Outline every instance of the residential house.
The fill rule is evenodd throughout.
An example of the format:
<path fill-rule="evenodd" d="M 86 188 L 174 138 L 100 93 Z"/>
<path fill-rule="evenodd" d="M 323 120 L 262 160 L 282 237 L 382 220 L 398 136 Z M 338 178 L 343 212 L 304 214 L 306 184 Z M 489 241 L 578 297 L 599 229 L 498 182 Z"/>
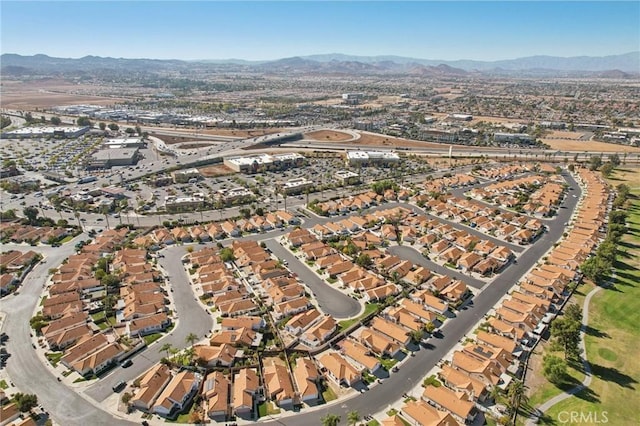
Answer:
<path fill-rule="evenodd" d="M 339 354 L 334 352 L 326 352 L 319 357 L 318 362 L 322 368 L 326 369 L 327 375 L 336 383 L 341 386 L 351 387 L 352 386 L 361 380 L 361 376 L 359 372 Z"/>
<path fill-rule="evenodd" d="M 196 373 L 186 370 L 174 376 L 159 396 L 152 408 L 152 412 L 166 418 L 170 418 L 174 416 L 178 413 L 184 410 L 193 397 L 198 391 L 200 383 L 200 378 Z"/>
<path fill-rule="evenodd" d="M 164 364 L 158 363 L 145 373 L 140 380 L 138 388 L 130 402 L 133 407 L 148 412 L 151 408 L 159 395 L 171 379 L 171 372 L 168 366 Z"/>
<path fill-rule="evenodd" d="M 265 388 L 265 394 L 268 398 L 276 403 L 280 408 L 292 408 L 296 401 L 296 397 L 295 392 L 287 366 L 279 358 L 265 358 L 263 361 L 263 372 Z"/>
<path fill-rule="evenodd" d="M 229 413 L 229 400 L 231 383 L 221 371 L 215 371 L 208 374 L 203 383 L 202 395 L 206 414 L 211 419 L 219 422 L 223 422 L 227 420 Z"/>
<path fill-rule="evenodd" d="M 232 406 L 234 415 L 246 420 L 250 419 L 253 414 L 255 404 L 261 389 L 258 375 L 255 369 L 249 368 L 243 368 L 235 375 L 233 383 Z"/>
<path fill-rule="evenodd" d="M 321 376 L 315 364 L 311 359 L 302 357 L 297 359 L 293 368 L 293 374 L 301 402 L 309 404 L 315 404 L 320 400 L 321 396 L 318 384 L 321 378 Z"/>

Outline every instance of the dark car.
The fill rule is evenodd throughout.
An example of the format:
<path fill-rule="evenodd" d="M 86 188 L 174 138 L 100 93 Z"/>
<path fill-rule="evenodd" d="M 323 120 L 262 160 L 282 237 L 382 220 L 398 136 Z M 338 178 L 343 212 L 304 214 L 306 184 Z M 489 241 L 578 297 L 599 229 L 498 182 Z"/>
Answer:
<path fill-rule="evenodd" d="M 133 363 L 131 359 L 128 359 L 123 362 L 122 362 L 121 366 L 124 368 L 130 367 Z"/>
<path fill-rule="evenodd" d="M 126 382 L 122 381 L 118 381 L 112 388 L 112 390 L 115 392 L 120 392 L 126 386 Z"/>

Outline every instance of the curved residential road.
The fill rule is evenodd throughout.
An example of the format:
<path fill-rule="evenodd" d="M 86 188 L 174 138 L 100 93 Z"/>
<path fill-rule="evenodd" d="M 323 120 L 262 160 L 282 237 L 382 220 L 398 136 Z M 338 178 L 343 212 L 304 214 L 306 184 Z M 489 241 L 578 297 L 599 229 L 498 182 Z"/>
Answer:
<path fill-rule="evenodd" d="M 456 317 L 445 322 L 442 328 L 443 338 L 430 338 L 428 348 L 423 347 L 405 362 L 396 373 L 391 373 L 390 377 L 372 388 L 363 395 L 357 394 L 345 399 L 295 414 L 287 412 L 277 420 L 260 422 L 270 426 L 305 426 L 318 423 L 318 419 L 329 413 L 338 415 L 345 420 L 349 412 L 357 411 L 362 415 L 373 414 L 386 410 L 390 404 L 400 399 L 403 394 L 409 392 L 422 381 L 424 375 L 438 364 L 447 354 L 484 316 L 507 292 L 561 237 L 565 222 L 569 222 L 581 193 L 580 189 L 573 177 L 565 175 L 567 182 L 573 189 L 570 194 L 575 193 L 577 197 L 566 197 L 562 205 L 567 208 L 559 208 L 557 218 L 545 223 L 550 229 L 518 257 L 518 264 L 510 266 L 476 296 L 474 296 L 472 305 L 468 305 L 468 309 L 456 312 Z"/>
<path fill-rule="evenodd" d="M 169 277 L 169 287 L 173 290 L 172 294 L 178 319 L 173 330 L 165 336 L 140 352 L 133 357 L 133 365 L 127 369 L 117 368 L 91 386 L 84 392 L 99 403 L 114 393 L 110 390 L 114 384 L 121 380 L 128 381 L 140 375 L 159 361 L 166 353 L 158 351 L 160 347 L 167 342 L 179 350 L 190 345 L 185 340 L 188 333 L 193 333 L 202 339 L 213 328 L 213 321 L 212 317 L 201 303 L 196 298 L 181 260 L 182 256 L 187 253 L 186 246 L 172 246 L 162 251 L 164 257 L 159 259 L 159 264 Z"/>
<path fill-rule="evenodd" d="M 536 408 L 533 413 L 538 415 L 546 412 L 555 405 L 564 400 L 578 393 L 584 389 L 590 386 L 592 379 L 591 368 L 587 358 L 585 342 L 586 327 L 588 326 L 590 299 L 604 287 L 597 286 L 587 294 L 583 303 L 583 315 L 581 329 L 580 349 L 584 355 L 582 361 L 585 374 L 585 377 L 582 383 L 567 391 L 550 399 Z M 525 424 L 528 426 L 532 426 L 536 424 L 536 417 L 530 417 Z"/>
<path fill-rule="evenodd" d="M 283 259 L 288 261 L 288 268 L 299 276 L 305 285 L 311 289 L 322 311 L 329 314 L 338 319 L 354 317 L 362 310 L 361 304 L 351 297 L 332 287 L 323 280 L 319 278 L 317 274 L 301 263 L 295 256 L 273 239 L 265 241 L 267 246 L 279 259 Z"/>
<path fill-rule="evenodd" d="M 13 383 L 23 392 L 37 394 L 39 403 L 50 413 L 52 418 L 57 424 L 68 425 L 92 425 L 135 424 L 115 417 L 91 404 L 73 389 L 58 381 L 51 368 L 43 363 L 31 346 L 29 320 L 33 315 L 34 310 L 40 299 L 44 284 L 49 276 L 48 270 L 59 266 L 62 261 L 75 251 L 74 244 L 81 238 L 80 236 L 62 246 L 46 252 L 45 257 L 26 277 L 17 296 L 7 296 L 2 300 L 1 309 L 6 315 L 2 330 L 8 334 L 9 339 L 6 343 L 7 350 L 11 355 L 7 362 L 7 372 Z"/>

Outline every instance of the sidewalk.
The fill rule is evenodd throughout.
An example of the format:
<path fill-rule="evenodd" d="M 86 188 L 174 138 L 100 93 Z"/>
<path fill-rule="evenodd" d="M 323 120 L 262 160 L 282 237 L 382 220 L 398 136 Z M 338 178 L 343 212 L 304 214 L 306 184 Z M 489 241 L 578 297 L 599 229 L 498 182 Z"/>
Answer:
<path fill-rule="evenodd" d="M 584 339 L 585 335 L 585 331 L 588 325 L 589 313 L 589 306 L 591 298 L 604 287 L 597 286 L 587 294 L 584 300 L 583 307 L 583 318 L 582 320 L 580 342 L 579 346 L 583 354 L 582 362 L 585 374 L 585 377 L 581 384 L 550 399 L 536 408 L 533 413 L 533 417 L 528 418 L 526 422 L 526 426 L 532 426 L 537 424 L 538 418 L 539 415 L 545 412 L 558 403 L 578 393 L 589 386 L 592 380 L 591 368 L 587 358 L 585 343 Z"/>

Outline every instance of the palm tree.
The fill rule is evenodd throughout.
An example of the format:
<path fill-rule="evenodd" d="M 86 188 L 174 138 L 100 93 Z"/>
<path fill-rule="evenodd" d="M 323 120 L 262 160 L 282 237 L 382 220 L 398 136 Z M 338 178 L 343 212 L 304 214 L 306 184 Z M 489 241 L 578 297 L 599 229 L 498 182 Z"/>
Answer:
<path fill-rule="evenodd" d="M 199 340 L 198 336 L 195 334 L 191 332 L 185 338 L 185 342 L 190 344 L 191 345 L 195 344 L 193 343 Z"/>
<path fill-rule="evenodd" d="M 333 414 L 330 413 L 321 418 L 322 425 L 325 426 L 337 426 L 341 420 L 340 416 Z"/>
<path fill-rule="evenodd" d="M 347 421 L 349 425 L 354 425 L 360 420 L 360 416 L 358 412 L 359 411 L 352 411 L 348 413 L 347 417 Z"/>
<path fill-rule="evenodd" d="M 525 393 L 525 388 L 523 382 L 519 380 L 514 380 L 508 390 L 507 394 L 508 400 L 508 404 L 512 412 L 517 412 L 522 402 L 524 402 L 526 398 Z"/>
<path fill-rule="evenodd" d="M 165 343 L 159 350 L 159 352 L 164 352 L 166 353 L 166 357 L 168 358 L 171 351 L 172 351 L 173 347 L 170 343 Z"/>

